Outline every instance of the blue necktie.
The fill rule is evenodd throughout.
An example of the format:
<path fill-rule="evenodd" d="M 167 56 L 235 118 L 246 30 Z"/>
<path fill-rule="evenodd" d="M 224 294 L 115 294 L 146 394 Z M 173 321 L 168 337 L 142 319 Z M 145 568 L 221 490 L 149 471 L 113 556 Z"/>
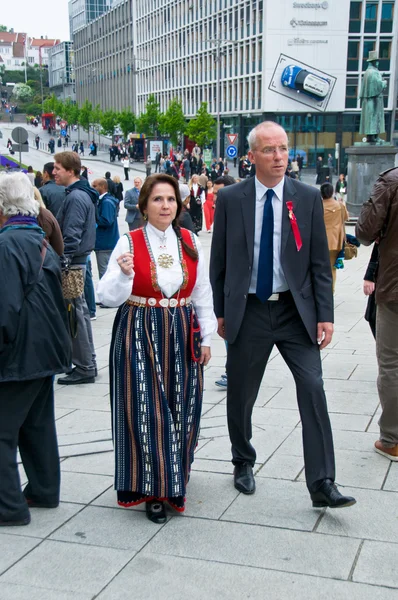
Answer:
<path fill-rule="evenodd" d="M 274 215 L 273 211 L 272 200 L 274 193 L 273 189 L 268 189 L 266 193 L 266 200 L 264 206 L 263 220 L 261 233 L 257 280 L 256 295 L 264 304 L 273 293 L 273 245 L 274 223 Z"/>

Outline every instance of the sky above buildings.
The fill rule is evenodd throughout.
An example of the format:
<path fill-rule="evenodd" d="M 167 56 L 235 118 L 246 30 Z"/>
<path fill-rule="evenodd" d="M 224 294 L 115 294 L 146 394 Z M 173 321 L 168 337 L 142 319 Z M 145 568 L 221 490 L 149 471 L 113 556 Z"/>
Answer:
<path fill-rule="evenodd" d="M 69 40 L 68 0 L 5 0 L 1 2 L 0 23 L 19 32 L 26 32 L 29 36 L 38 38 L 42 36 L 48 36 L 48 38 L 57 38 L 63 41 Z"/>

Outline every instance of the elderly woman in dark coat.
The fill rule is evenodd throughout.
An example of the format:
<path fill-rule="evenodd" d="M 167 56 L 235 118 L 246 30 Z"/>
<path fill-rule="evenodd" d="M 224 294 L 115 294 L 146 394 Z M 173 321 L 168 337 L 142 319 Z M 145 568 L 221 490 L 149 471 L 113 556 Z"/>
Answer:
<path fill-rule="evenodd" d="M 59 504 L 60 472 L 54 413 L 53 376 L 69 367 L 71 359 L 71 346 L 61 285 L 60 259 L 44 239 L 44 233 L 36 221 L 40 206 L 34 199 L 33 187 L 24 173 L 0 176 L 0 437 L 0 526 L 27 525 L 30 521 L 29 507 L 53 508 Z M 22 494 L 17 465 L 17 445 L 29 481 Z"/>

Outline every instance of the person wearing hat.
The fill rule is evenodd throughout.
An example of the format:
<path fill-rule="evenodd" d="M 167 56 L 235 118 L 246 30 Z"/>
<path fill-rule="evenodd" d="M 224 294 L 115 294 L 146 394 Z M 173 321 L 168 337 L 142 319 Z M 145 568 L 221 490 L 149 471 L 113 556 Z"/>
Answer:
<path fill-rule="evenodd" d="M 181 213 L 179 217 L 179 224 L 180 226 L 193 232 L 195 232 L 193 223 L 192 218 L 189 211 L 190 205 L 190 190 L 187 184 L 179 183 L 179 187 L 182 203 L 182 208 Z"/>
<path fill-rule="evenodd" d="M 378 51 L 370 51 L 367 61 L 369 63 L 363 79 L 360 96 L 361 100 L 361 108 L 360 133 L 366 135 L 367 142 L 374 143 L 376 142 L 380 134 L 385 133 L 384 107 L 383 98 L 383 92 L 387 84 L 386 80 L 383 80 L 378 69 Z"/>

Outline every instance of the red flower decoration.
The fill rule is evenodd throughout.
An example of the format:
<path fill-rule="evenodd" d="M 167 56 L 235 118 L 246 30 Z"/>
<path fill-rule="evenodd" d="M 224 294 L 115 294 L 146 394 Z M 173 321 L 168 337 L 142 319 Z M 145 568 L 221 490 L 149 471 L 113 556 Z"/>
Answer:
<path fill-rule="evenodd" d="M 296 217 L 293 211 L 293 202 L 291 201 L 287 201 L 286 204 L 288 211 L 288 215 L 290 220 L 293 233 L 296 245 L 298 252 L 302 247 L 302 241 Z"/>

